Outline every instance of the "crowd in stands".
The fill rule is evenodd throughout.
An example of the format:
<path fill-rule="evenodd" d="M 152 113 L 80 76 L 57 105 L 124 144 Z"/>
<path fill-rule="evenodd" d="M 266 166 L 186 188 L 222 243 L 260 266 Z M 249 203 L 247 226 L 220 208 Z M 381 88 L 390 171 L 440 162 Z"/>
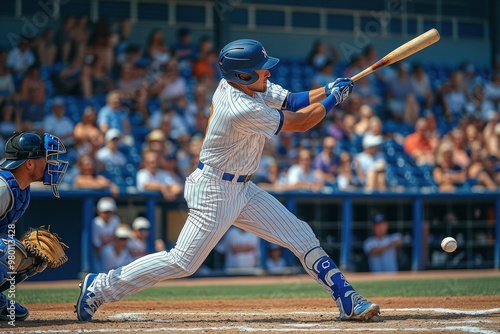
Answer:
<path fill-rule="evenodd" d="M 111 22 L 103 18 L 91 24 L 86 16 L 65 18 L 58 28 L 48 28 L 35 38 L 20 38 L 17 46 L 0 52 L 0 140 L 4 141 L 15 131 L 24 130 L 54 133 L 67 145 L 71 167 L 64 180 L 66 189 L 103 189 L 112 196 L 131 191 L 159 191 L 167 201 L 182 195 L 183 180 L 196 166 L 208 120 L 211 95 L 221 77 L 217 65 L 218 53 L 208 35 L 194 41 L 188 28 L 179 28 L 175 40 L 167 40 L 161 29 L 152 29 L 145 43 L 130 40 L 133 24 L 127 19 Z M 308 132 L 295 134 L 282 133 L 267 142 L 259 170 L 253 176 L 253 181 L 272 191 L 376 190 L 380 191 L 427 187 L 444 191 L 460 189 L 497 189 L 500 184 L 498 173 L 500 156 L 500 65 L 493 68 L 478 66 L 472 63 L 452 65 L 402 61 L 357 81 L 349 99 L 330 113 L 327 118 Z M 332 47 L 321 41 L 316 41 L 304 59 L 283 59 L 272 71 L 272 81 L 294 91 L 320 87 L 339 77 L 350 77 L 378 59 L 376 48 L 370 46 L 346 60 Z"/>

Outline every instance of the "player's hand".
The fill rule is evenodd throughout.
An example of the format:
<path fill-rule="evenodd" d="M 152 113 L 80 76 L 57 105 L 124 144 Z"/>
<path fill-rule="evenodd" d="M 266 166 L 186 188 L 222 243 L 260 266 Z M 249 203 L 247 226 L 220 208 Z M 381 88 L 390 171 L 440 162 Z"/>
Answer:
<path fill-rule="evenodd" d="M 325 92 L 327 97 L 333 94 L 337 102 L 338 103 L 342 103 L 352 91 L 353 85 L 353 81 L 349 78 L 339 78 L 332 82 L 325 85 Z"/>

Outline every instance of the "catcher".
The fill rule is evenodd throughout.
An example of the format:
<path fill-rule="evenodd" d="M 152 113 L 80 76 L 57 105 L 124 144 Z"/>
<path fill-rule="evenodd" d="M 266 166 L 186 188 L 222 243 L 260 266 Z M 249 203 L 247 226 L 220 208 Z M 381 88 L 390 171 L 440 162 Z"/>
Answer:
<path fill-rule="evenodd" d="M 29 132 L 16 133 L 7 140 L 5 147 L 5 153 L 6 159 L 0 163 L 0 292 L 12 291 L 12 286 L 19 283 L 32 276 L 43 271 L 47 266 L 55 268 L 67 261 L 64 249 L 68 247 L 61 242 L 58 236 L 43 228 L 31 229 L 24 234 L 19 240 L 15 238 L 15 224 L 27 209 L 30 201 L 30 183 L 41 181 L 46 185 L 50 185 L 54 196 L 59 197 L 58 186 L 64 176 L 69 162 L 59 160 L 59 154 L 65 153 L 66 149 L 58 137 L 45 133 L 43 137 L 35 133 Z M 26 308 L 14 301 L 10 301 L 4 293 L 0 293 L 0 321 L 24 321 L 30 314 Z"/>

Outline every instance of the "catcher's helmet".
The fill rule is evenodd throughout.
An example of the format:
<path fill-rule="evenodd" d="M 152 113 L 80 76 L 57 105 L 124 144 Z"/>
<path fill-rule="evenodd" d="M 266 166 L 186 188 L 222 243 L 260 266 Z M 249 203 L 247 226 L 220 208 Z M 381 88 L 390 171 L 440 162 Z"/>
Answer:
<path fill-rule="evenodd" d="M 21 133 L 16 133 L 7 140 L 5 147 L 5 160 L 0 165 L 0 169 L 12 170 L 20 166 L 28 159 L 37 159 L 46 156 L 46 151 L 43 145 L 41 137 L 38 134 L 30 132 L 19 132 Z"/>
<path fill-rule="evenodd" d="M 223 76 L 226 80 L 246 85 L 254 83 L 258 79 L 258 75 L 255 72 L 255 70 L 269 69 L 276 65 L 279 61 L 279 58 L 269 57 L 261 43 L 255 40 L 247 39 L 240 39 L 229 43 L 221 50 L 218 60 L 219 66 Z M 249 80 L 245 80 L 240 77 L 240 74 L 245 74 L 250 76 Z"/>
<path fill-rule="evenodd" d="M 58 189 L 57 188 L 65 174 L 68 166 L 68 162 L 59 159 L 59 155 L 66 153 L 66 148 L 58 137 L 47 133 L 42 137 L 33 132 L 21 132 L 15 134 L 9 138 L 5 146 L 5 160 L 0 163 L 0 169 L 9 170 L 13 170 L 22 165 L 28 159 L 34 159 L 45 158 L 46 164 L 43 179 L 43 184 L 51 186 L 54 196 L 59 197 Z"/>

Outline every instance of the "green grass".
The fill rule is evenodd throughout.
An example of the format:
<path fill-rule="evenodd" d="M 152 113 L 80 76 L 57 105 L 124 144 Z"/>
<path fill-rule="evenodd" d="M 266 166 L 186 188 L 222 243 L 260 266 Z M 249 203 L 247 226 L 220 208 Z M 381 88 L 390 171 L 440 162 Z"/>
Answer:
<path fill-rule="evenodd" d="M 327 297 L 328 295 L 324 288 L 315 282 L 302 282 L 281 284 L 257 285 L 198 286 L 152 287 L 124 299 L 127 300 L 179 300 L 220 299 L 245 299 L 294 298 L 304 298 Z M 396 280 L 356 282 L 354 285 L 357 290 L 366 297 L 385 297 L 442 296 L 487 295 L 500 295 L 500 281 L 498 277 L 486 277 L 482 278 L 461 278 L 418 280 Z M 73 289 L 65 288 L 59 289 L 55 288 L 45 289 L 17 289 L 16 294 L 16 301 L 23 303 L 41 303 L 76 302 L 79 291 L 77 287 Z"/>

